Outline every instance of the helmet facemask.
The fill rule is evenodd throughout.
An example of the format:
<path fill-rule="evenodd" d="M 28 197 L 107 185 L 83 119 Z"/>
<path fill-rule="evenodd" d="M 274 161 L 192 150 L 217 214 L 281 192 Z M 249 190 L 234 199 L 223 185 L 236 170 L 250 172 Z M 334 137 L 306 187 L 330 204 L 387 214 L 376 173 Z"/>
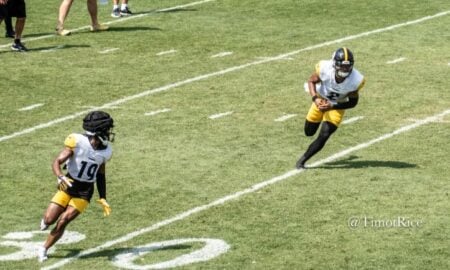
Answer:
<path fill-rule="evenodd" d="M 349 76 L 351 73 L 353 69 L 354 60 L 352 52 L 348 49 L 344 47 L 340 48 L 333 53 L 332 59 L 333 63 L 333 67 L 335 70 L 337 76 L 341 78 L 345 78 Z"/>

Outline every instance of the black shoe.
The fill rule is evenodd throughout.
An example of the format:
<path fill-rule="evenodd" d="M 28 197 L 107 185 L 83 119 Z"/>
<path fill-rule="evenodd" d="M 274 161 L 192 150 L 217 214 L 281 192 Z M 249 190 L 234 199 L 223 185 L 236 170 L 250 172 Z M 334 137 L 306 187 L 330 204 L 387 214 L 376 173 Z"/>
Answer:
<path fill-rule="evenodd" d="M 15 32 L 13 31 L 11 32 L 6 32 L 5 35 L 6 38 L 15 38 Z"/>
<path fill-rule="evenodd" d="M 123 16 L 129 16 L 133 14 L 129 8 L 127 7 L 125 8 L 120 10 L 120 14 Z"/>
<path fill-rule="evenodd" d="M 299 159 L 296 163 L 296 168 L 299 169 L 305 169 L 305 162 L 303 158 L 303 157 Z"/>
<path fill-rule="evenodd" d="M 13 51 L 24 52 L 28 51 L 28 49 L 19 41 L 20 42 L 16 42 L 11 45 L 11 48 Z"/>

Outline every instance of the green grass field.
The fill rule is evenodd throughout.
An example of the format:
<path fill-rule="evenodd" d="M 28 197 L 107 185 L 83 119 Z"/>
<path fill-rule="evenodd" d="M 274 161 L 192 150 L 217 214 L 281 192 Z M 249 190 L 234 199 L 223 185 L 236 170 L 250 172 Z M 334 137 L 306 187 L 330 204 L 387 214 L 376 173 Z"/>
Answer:
<path fill-rule="evenodd" d="M 112 27 L 108 32 L 90 33 L 86 27 L 89 23 L 85 1 L 75 1 L 66 23 L 67 28 L 77 30 L 69 37 L 53 36 L 59 1 L 27 1 L 28 17 L 23 39 L 30 52 L 14 53 L 9 50 L 10 39 L 3 38 L 4 26 L 0 25 L 0 212 L 0 269 L 164 269 L 179 265 L 177 269 L 450 269 L 450 185 L 446 170 L 450 161 L 448 144 L 450 116 L 450 4 L 448 0 L 313 1 L 299 0 L 244 1 L 230 0 L 197 1 L 189 0 L 130 0 L 130 6 L 136 14 L 128 20 L 110 18 L 111 6 L 99 6 L 99 19 Z M 64 137 L 73 132 L 82 132 L 81 119 L 91 108 L 100 108 L 112 114 L 116 124 L 113 160 L 107 165 L 108 200 L 112 207 L 112 216 L 104 218 L 100 207 L 93 201 L 88 210 L 68 226 L 65 240 L 56 245 L 48 261 L 39 264 L 33 250 L 44 241 L 47 232 L 38 233 L 40 219 L 56 189 L 50 165 L 63 146 Z M 356 68 L 366 76 L 367 82 L 357 107 L 346 112 L 346 118 L 356 121 L 342 125 L 325 146 L 308 164 L 313 167 L 303 171 L 294 170 L 295 162 L 313 140 L 303 134 L 304 119 L 311 101 L 302 88 L 317 61 L 331 57 L 332 52 L 343 45 L 355 53 Z M 293 115 L 285 121 L 274 121 L 286 115 Z"/>

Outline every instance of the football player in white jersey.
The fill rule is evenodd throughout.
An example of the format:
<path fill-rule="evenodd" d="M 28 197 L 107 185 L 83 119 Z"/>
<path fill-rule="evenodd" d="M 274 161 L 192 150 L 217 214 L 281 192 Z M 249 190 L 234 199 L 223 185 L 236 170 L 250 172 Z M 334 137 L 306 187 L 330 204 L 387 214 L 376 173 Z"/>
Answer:
<path fill-rule="evenodd" d="M 306 118 L 304 129 L 306 136 L 313 136 L 322 122 L 322 125 L 318 137 L 310 145 L 307 150 L 296 163 L 296 168 L 301 169 L 305 168 L 305 162 L 322 149 L 330 137 L 337 129 L 343 118 L 346 109 L 354 108 L 357 105 L 359 97 L 359 90 L 365 85 L 365 78 L 359 71 L 353 68 L 354 62 L 353 54 L 346 46 L 338 49 L 334 52 L 331 60 L 324 60 L 319 62 L 315 67 L 315 71 L 310 77 L 307 84 L 309 92 L 312 97 L 312 103 Z"/>
<path fill-rule="evenodd" d="M 94 185 L 96 184 L 99 196 L 98 202 L 102 207 L 104 212 L 104 216 L 108 216 L 112 210 L 106 200 L 106 188 L 105 165 L 112 155 L 112 147 L 110 143 L 114 138 L 114 133 L 112 133 L 113 124 L 113 120 L 108 113 L 101 111 L 94 111 L 87 114 L 83 120 L 83 124 L 84 134 L 71 134 L 65 139 L 64 148 L 55 159 L 52 165 L 53 172 L 57 178 L 58 184 L 58 189 L 47 208 L 41 221 L 40 229 L 45 230 L 51 225 L 56 222 L 56 224 L 49 234 L 44 244 L 38 251 L 38 258 L 40 262 L 47 260 L 47 250 L 57 242 L 63 234 L 67 225 L 86 209 L 91 199 L 94 192 Z M 65 175 L 62 171 L 63 163 L 67 171 Z"/>

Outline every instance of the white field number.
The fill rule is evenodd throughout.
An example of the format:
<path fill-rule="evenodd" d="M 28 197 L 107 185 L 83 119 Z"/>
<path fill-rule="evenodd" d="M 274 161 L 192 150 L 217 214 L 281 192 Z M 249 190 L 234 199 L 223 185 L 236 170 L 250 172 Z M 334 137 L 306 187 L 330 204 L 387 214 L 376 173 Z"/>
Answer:
<path fill-rule="evenodd" d="M 185 239 L 178 239 L 159 242 L 154 242 L 133 248 L 116 255 L 111 263 L 120 268 L 141 270 L 152 269 L 164 269 L 200 262 L 207 261 L 219 256 L 227 251 L 231 247 L 224 241 L 219 239 L 199 238 L 189 238 Z M 14 250 L 8 254 L 0 254 L 0 261 L 17 261 L 27 259 L 32 259 L 37 257 L 38 248 L 42 246 L 43 240 L 36 240 L 36 236 L 47 234 L 49 232 L 37 231 L 31 231 L 27 232 L 12 232 L 5 235 L 0 240 L 0 247 L 9 247 Z M 140 258 L 152 252 L 164 249 L 165 250 L 171 247 L 175 248 L 179 245 L 189 243 L 203 243 L 202 247 L 187 254 L 184 254 L 170 260 L 147 265 L 133 263 Z M 55 252 L 58 245 L 65 245 L 82 241 L 87 237 L 83 234 L 72 231 L 66 231 L 62 237 L 48 253 L 51 254 Z"/>

